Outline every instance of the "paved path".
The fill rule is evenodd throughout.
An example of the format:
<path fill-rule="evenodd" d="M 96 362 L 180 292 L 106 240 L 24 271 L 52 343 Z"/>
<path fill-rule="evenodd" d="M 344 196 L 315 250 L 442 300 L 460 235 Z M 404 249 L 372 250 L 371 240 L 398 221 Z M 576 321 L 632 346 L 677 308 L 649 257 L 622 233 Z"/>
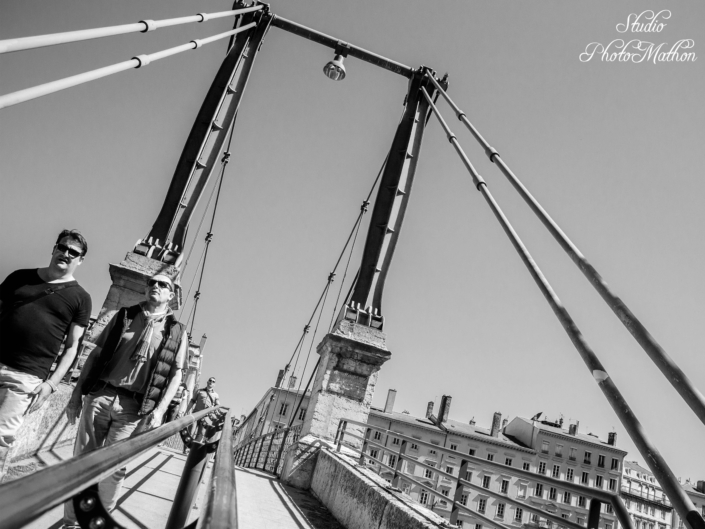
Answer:
<path fill-rule="evenodd" d="M 123 488 L 123 492 L 113 516 L 117 522 L 129 529 L 161 529 L 165 527 L 179 481 L 186 457 L 179 452 L 166 448 L 156 448 L 147 452 L 128 465 L 128 472 Z M 57 529 L 62 525 L 63 507 L 59 506 L 49 511 L 27 526 L 26 529 Z M 204 484 L 209 482 L 212 464 L 209 464 L 201 485 L 196 504 L 189 517 L 188 524 L 199 516 L 203 496 L 207 488 Z M 63 454 L 59 452 L 53 455 L 57 461 L 69 457 L 70 453 Z M 46 458 L 51 456 L 42 454 Z"/>
<path fill-rule="evenodd" d="M 321 503 L 308 492 L 285 486 L 272 475 L 259 471 L 235 467 L 235 475 L 238 513 L 238 529 L 345 529 L 332 516 Z"/>

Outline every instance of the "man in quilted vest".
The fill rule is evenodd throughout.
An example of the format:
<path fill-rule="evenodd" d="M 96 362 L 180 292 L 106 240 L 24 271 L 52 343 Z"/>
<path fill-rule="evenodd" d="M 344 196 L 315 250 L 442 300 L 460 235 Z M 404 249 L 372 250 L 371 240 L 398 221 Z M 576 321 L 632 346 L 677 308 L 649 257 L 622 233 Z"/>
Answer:
<path fill-rule="evenodd" d="M 178 322 L 168 305 L 175 294 L 173 282 L 167 275 L 157 274 L 149 280 L 146 292 L 146 301 L 134 306 L 120 309 L 106 326 L 96 343 L 96 347 L 87 359 L 67 409 L 68 421 L 73 424 L 80 417 L 74 456 L 114 443 L 160 425 L 164 415 L 181 382 L 188 344 L 184 325 Z M 109 511 L 115 508 L 127 470 L 122 468 L 99 484 L 99 492 L 102 503 Z M 73 527 L 76 522 L 72 501 L 65 503 L 65 527 Z"/>

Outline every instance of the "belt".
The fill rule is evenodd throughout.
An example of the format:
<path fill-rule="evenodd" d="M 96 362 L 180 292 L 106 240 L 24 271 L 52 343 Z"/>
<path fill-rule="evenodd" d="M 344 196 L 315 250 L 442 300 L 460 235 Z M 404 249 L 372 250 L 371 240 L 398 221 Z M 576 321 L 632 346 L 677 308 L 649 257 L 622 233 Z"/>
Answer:
<path fill-rule="evenodd" d="M 131 398 L 139 402 L 144 398 L 144 394 L 121 387 L 114 386 L 108 382 L 102 381 L 98 381 L 96 385 L 93 390 L 93 392 L 98 391 L 102 389 L 107 389 L 111 390 L 119 395 Z"/>

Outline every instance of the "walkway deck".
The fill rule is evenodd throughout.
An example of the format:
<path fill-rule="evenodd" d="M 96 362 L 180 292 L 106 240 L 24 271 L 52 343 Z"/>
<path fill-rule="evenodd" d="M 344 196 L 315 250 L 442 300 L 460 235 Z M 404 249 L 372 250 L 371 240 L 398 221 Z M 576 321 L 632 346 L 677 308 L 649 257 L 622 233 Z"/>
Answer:
<path fill-rule="evenodd" d="M 277 479 L 267 473 L 236 467 L 236 485 L 239 529 L 344 529 L 320 503 L 310 493 L 282 485 Z M 116 521 L 129 529 L 161 529 L 165 526 L 186 457 L 178 451 L 167 448 L 155 448 L 128 465 L 128 473 L 118 506 L 113 514 Z M 62 525 L 63 507 L 56 507 L 25 527 L 29 529 L 57 529 Z M 71 456 L 71 449 L 67 447 L 56 451 L 39 455 L 44 465 L 50 465 L 61 461 Z M 200 515 L 200 506 L 207 488 L 202 484 L 196 504 L 189 518 L 189 523 Z M 212 464 L 209 465 L 203 482 L 208 483 Z"/>

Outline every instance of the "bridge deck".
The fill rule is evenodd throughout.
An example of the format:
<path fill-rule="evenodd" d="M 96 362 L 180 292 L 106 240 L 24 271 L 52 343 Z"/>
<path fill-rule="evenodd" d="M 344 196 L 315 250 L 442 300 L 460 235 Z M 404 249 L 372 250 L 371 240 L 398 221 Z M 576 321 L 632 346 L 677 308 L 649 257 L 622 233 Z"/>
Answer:
<path fill-rule="evenodd" d="M 250 469 L 236 468 L 236 478 L 238 521 L 238 529 L 344 529 L 320 503 L 309 493 L 285 486 L 270 474 Z M 117 522 L 129 529 L 161 529 L 165 526 L 186 457 L 180 451 L 162 447 L 150 450 L 128 465 L 128 473 L 118 505 L 113 515 Z M 63 507 L 56 507 L 28 525 L 26 529 L 57 529 L 62 525 Z M 71 457 L 71 447 L 66 447 L 37 456 L 42 466 L 47 466 Z M 200 515 L 202 500 L 207 488 L 202 482 L 195 507 L 190 514 L 189 523 Z M 208 484 L 212 464 L 209 464 L 203 481 Z"/>

